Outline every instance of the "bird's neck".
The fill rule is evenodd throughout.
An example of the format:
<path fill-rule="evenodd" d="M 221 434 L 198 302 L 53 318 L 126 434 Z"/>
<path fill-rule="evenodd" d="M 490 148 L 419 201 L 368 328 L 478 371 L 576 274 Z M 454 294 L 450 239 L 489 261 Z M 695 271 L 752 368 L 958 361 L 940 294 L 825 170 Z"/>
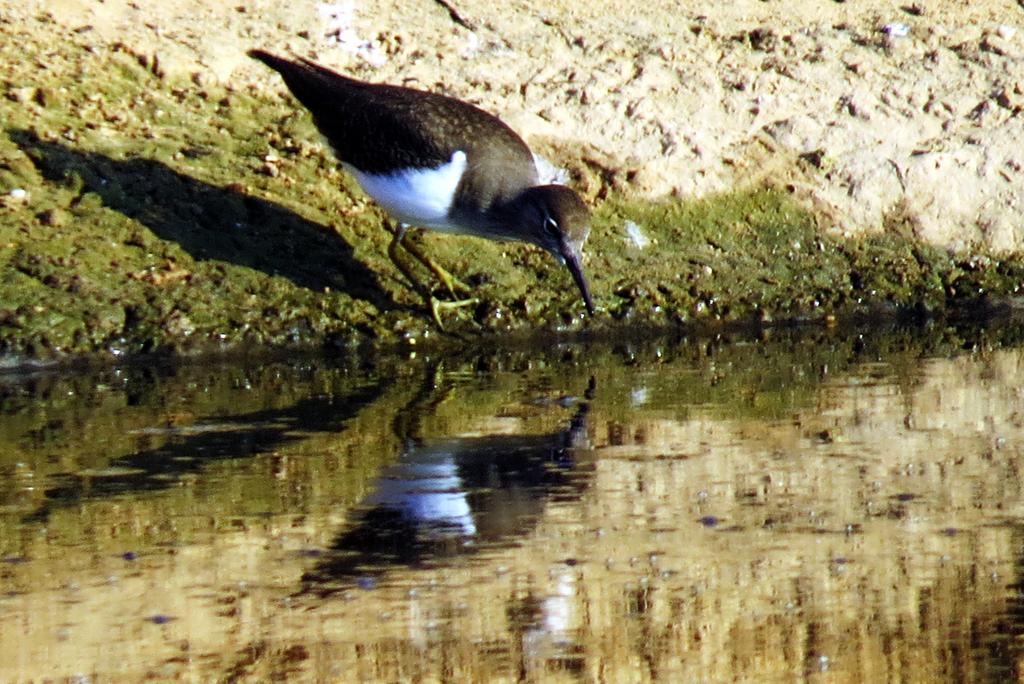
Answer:
<path fill-rule="evenodd" d="M 497 198 L 482 211 L 476 208 L 460 211 L 458 207 L 453 208 L 455 220 L 471 226 L 482 235 L 491 239 L 500 240 L 533 242 L 532 235 L 532 227 L 535 223 L 533 206 L 529 199 L 530 188 L 526 188 L 507 198 Z"/>

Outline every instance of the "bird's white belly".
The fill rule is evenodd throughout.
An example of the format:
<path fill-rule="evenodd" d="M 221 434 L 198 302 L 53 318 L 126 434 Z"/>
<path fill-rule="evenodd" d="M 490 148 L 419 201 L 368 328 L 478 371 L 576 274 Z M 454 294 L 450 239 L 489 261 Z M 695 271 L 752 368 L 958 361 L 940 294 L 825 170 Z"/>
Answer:
<path fill-rule="evenodd" d="M 450 161 L 434 169 L 406 169 L 384 174 L 365 173 L 347 164 L 343 165 L 356 178 L 363 190 L 392 215 L 400 221 L 414 226 L 452 232 L 459 232 L 459 227 L 449 223 L 448 215 L 458 186 L 467 165 L 466 154 L 461 150 L 453 153 Z"/>

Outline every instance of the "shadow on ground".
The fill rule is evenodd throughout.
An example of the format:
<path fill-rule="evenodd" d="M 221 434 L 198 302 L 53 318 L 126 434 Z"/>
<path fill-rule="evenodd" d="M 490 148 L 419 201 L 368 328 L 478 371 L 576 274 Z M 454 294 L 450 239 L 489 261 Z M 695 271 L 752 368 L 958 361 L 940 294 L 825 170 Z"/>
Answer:
<path fill-rule="evenodd" d="M 160 239 L 177 243 L 196 260 L 221 260 L 286 278 L 299 287 L 320 291 L 327 287 L 370 302 L 379 308 L 393 308 L 398 306 L 382 288 L 375 274 L 354 257 L 352 246 L 331 229 L 306 219 L 285 207 L 231 188 L 214 186 L 176 171 L 155 160 L 139 158 L 118 160 L 100 153 L 77 150 L 58 143 L 42 140 L 33 131 L 8 130 L 9 137 L 27 153 L 47 180 L 81 187 L 81 193 L 93 192 L 101 198 L 104 205 L 146 226 Z"/>

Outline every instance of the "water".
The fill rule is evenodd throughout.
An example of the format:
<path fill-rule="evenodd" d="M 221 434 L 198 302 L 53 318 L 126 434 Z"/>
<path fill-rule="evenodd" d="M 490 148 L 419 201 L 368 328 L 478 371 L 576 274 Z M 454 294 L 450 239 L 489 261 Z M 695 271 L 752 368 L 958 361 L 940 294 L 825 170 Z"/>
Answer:
<path fill-rule="evenodd" d="M 89 374 L 49 373 L 0 379 L 0 681 L 280 680 L 297 681 L 1008 681 L 1022 677 L 1024 514 L 1020 457 L 1024 443 L 1024 352 L 1011 331 L 951 330 L 775 335 L 777 339 L 689 340 L 439 359 L 340 360 L 312 359 L 185 366 L 129 366 Z"/>

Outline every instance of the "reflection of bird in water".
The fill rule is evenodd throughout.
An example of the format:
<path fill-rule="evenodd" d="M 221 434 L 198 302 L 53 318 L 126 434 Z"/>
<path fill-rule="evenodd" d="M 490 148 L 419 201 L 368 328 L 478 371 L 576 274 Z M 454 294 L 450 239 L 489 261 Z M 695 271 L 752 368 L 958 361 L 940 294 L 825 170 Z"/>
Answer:
<path fill-rule="evenodd" d="M 440 438 L 408 442 L 399 460 L 380 475 L 375 491 L 363 501 L 355 521 L 333 544 L 328 555 L 305 579 L 313 590 L 329 594 L 335 585 L 387 571 L 391 567 L 432 565 L 489 545 L 502 545 L 524 533 L 542 513 L 550 497 L 557 494 L 561 501 L 578 497 L 588 478 L 577 460 L 578 451 L 588 447 L 586 422 L 589 401 L 579 401 L 569 425 L 554 432 L 534 435 L 505 435 Z"/>

